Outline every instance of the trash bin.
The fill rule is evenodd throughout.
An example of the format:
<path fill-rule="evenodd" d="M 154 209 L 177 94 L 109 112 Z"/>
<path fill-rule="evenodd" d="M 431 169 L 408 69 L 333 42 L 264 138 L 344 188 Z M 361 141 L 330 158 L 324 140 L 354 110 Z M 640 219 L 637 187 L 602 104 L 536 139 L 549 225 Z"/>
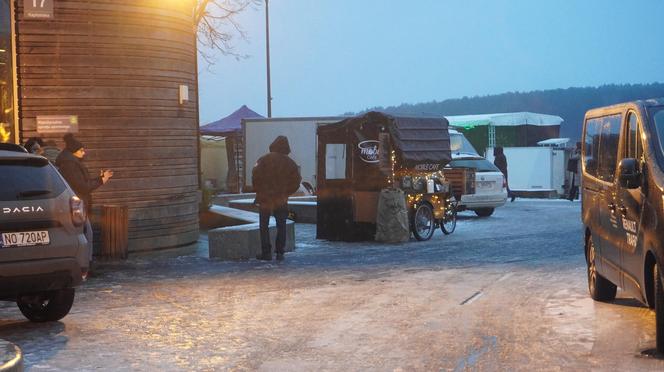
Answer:
<path fill-rule="evenodd" d="M 105 205 L 102 208 L 101 235 L 101 241 L 102 243 L 100 255 L 104 258 L 117 258 L 126 259 L 128 254 L 128 210 L 127 206 Z"/>

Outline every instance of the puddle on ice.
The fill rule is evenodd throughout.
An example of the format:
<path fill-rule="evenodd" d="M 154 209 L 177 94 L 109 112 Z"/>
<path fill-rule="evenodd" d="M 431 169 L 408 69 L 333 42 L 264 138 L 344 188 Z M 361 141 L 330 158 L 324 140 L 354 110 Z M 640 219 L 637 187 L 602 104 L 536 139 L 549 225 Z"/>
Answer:
<path fill-rule="evenodd" d="M 545 316 L 551 318 L 551 324 L 554 331 L 564 338 L 567 344 L 572 344 L 579 345 L 584 351 L 591 352 L 596 336 L 593 329 L 595 314 L 595 305 L 593 300 L 589 297 L 579 298 L 578 293 L 574 293 L 569 290 L 563 290 L 556 293 L 548 302 L 545 307 Z"/>

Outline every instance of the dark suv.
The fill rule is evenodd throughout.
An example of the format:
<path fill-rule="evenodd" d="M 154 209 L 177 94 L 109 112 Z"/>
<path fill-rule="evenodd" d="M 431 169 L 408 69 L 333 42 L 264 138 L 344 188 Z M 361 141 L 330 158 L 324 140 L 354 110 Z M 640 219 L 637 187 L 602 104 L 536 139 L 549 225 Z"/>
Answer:
<path fill-rule="evenodd" d="M 68 314 L 74 299 L 74 287 L 82 282 L 88 272 L 89 260 L 87 241 L 83 231 L 86 218 L 81 200 L 74 193 L 56 169 L 46 158 L 16 150 L 11 151 L 0 149 L 0 300 L 17 302 L 19 309 L 29 320 L 39 322 L 59 320 Z"/>

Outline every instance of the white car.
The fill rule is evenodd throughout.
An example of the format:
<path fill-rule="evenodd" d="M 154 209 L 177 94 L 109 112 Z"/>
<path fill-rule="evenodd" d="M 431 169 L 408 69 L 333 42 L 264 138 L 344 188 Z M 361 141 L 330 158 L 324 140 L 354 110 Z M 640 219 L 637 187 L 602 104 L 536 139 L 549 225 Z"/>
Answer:
<path fill-rule="evenodd" d="M 447 166 L 453 168 L 458 167 L 471 168 L 475 169 L 475 194 L 470 194 L 462 195 L 461 199 L 458 205 L 457 211 L 470 210 L 474 211 L 479 217 L 487 217 L 493 214 L 495 208 L 499 207 L 504 205 L 507 199 L 507 186 L 502 172 L 492 163 L 479 155 L 473 147 L 463 135 L 456 130 L 450 129 L 449 131 L 451 140 L 452 160 Z"/>

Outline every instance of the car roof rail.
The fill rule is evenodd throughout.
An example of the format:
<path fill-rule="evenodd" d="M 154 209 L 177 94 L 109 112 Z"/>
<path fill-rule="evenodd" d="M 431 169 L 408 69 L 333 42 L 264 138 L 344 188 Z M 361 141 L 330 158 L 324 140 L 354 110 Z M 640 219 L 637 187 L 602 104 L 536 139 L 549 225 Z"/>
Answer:
<path fill-rule="evenodd" d="M 20 145 L 11 143 L 0 143 L 0 150 L 10 151 L 17 152 L 28 153 L 27 149 Z"/>

